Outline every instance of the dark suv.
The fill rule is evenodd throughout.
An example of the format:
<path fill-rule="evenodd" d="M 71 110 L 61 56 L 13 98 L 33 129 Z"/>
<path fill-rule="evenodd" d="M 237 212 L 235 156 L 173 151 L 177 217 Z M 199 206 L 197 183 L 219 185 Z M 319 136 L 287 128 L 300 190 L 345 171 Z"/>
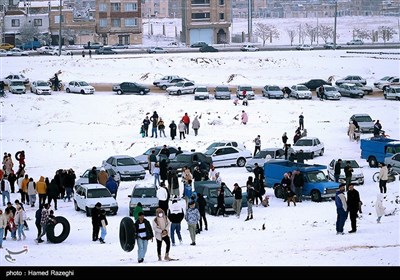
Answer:
<path fill-rule="evenodd" d="M 189 168 L 192 174 L 195 166 L 200 166 L 201 171 L 208 174 L 210 167 L 212 163 L 212 159 L 204 154 L 199 152 L 184 152 L 180 154 L 179 154 L 173 159 L 168 161 L 168 167 L 170 167 L 178 171 L 176 172 L 180 175 L 182 172 L 183 167 L 187 166 Z"/>

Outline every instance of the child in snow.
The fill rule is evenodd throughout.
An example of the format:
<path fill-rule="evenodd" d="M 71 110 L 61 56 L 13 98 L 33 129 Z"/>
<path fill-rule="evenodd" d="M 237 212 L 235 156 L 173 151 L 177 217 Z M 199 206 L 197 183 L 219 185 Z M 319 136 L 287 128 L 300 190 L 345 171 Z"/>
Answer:
<path fill-rule="evenodd" d="M 377 215 L 377 223 L 380 223 L 381 217 L 385 214 L 385 210 L 387 208 L 383 206 L 383 202 L 384 198 L 382 193 L 378 193 L 377 195 L 377 199 L 375 203 L 375 207 Z"/>

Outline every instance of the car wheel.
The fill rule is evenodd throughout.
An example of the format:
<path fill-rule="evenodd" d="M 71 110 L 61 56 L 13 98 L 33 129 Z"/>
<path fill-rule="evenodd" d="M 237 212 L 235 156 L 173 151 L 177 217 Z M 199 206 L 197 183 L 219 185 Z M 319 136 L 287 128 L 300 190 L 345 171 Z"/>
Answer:
<path fill-rule="evenodd" d="M 246 163 L 246 159 L 244 158 L 239 158 L 237 161 L 237 166 L 240 167 L 244 167 Z"/>
<path fill-rule="evenodd" d="M 71 92 L 69 88 L 66 88 L 66 92 L 69 93 Z"/>
<path fill-rule="evenodd" d="M 281 185 L 276 185 L 274 188 L 274 194 L 276 198 L 280 198 L 283 199 L 284 197 L 284 193 L 283 189 Z"/>
<path fill-rule="evenodd" d="M 215 215 L 211 206 L 208 206 L 207 209 L 208 214 L 211 215 Z"/>
<path fill-rule="evenodd" d="M 369 165 L 372 169 L 374 167 L 378 167 L 378 163 L 377 159 L 373 156 L 369 158 L 368 163 L 369 161 Z"/>
<path fill-rule="evenodd" d="M 319 155 L 322 156 L 323 156 L 324 152 L 324 149 L 321 149 Z"/>
<path fill-rule="evenodd" d="M 76 201 L 74 199 L 74 207 L 76 211 L 80 211 L 80 208 L 78 206 Z"/>
<path fill-rule="evenodd" d="M 142 89 L 139 93 L 140 95 L 144 95 L 145 94 L 143 90 Z"/>
<path fill-rule="evenodd" d="M 85 94 L 84 90 L 81 90 L 80 92 L 81 94 Z"/>
<path fill-rule="evenodd" d="M 165 85 L 164 84 L 161 88 L 161 89 L 166 90 L 167 86 Z"/>
<path fill-rule="evenodd" d="M 32 87 L 31 86 L 30 91 L 32 94 L 33 92 Z"/>
<path fill-rule="evenodd" d="M 70 231 L 70 224 L 67 219 L 61 216 L 57 216 L 56 218 L 55 216 L 56 224 L 47 224 L 46 229 L 46 236 L 49 241 L 56 244 L 63 242 L 69 235 Z M 62 225 L 62 229 L 61 233 L 57 236 L 55 236 L 55 232 L 54 230 L 56 226 Z"/>
<path fill-rule="evenodd" d="M 179 89 L 177 92 L 177 95 L 181 95 L 181 91 Z"/>
<path fill-rule="evenodd" d="M 314 202 L 321 202 L 322 198 L 321 197 L 321 193 L 317 190 L 313 190 L 311 193 L 311 200 Z"/>
<path fill-rule="evenodd" d="M 125 217 L 121 220 L 120 225 L 119 234 L 120 244 L 122 248 L 125 252 L 130 252 L 134 249 L 135 245 L 135 235 L 136 228 L 134 224 L 132 219 L 129 217 Z"/>
<path fill-rule="evenodd" d="M 122 90 L 117 90 L 117 94 L 120 95 L 123 93 Z"/>

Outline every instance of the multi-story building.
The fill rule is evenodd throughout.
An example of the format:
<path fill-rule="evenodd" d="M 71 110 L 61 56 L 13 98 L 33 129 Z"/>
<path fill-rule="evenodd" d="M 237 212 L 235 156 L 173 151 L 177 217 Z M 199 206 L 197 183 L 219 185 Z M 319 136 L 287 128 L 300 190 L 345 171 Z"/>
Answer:
<path fill-rule="evenodd" d="M 231 0 L 192 0 L 190 1 L 182 0 L 182 28 L 181 41 L 189 45 L 197 41 L 203 41 L 209 44 L 215 44 L 230 43 L 231 12 Z"/>
<path fill-rule="evenodd" d="M 100 37 L 100 41 L 104 44 L 114 44 L 118 43 L 125 44 L 142 44 L 142 29 L 141 6 L 140 0 L 96 0 L 96 32 Z"/>
<path fill-rule="evenodd" d="M 168 5 L 169 7 L 169 1 L 165 0 L 142 0 L 142 18 L 146 18 L 150 17 L 157 18 L 164 18 L 169 17 L 169 10 Z"/>

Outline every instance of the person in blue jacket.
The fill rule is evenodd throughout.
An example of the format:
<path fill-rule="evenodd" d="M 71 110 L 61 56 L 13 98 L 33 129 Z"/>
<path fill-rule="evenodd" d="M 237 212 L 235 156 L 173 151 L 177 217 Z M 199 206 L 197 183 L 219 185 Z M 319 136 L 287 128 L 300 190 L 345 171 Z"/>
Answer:
<path fill-rule="evenodd" d="M 345 188 L 345 184 L 341 184 L 338 191 L 336 192 L 335 201 L 337 212 L 337 216 L 336 227 L 337 235 L 342 235 L 344 234 L 343 230 L 348 214 L 346 197 L 344 193 Z"/>
<path fill-rule="evenodd" d="M 118 185 L 114 178 L 114 175 L 110 175 L 106 183 L 106 187 L 110 192 L 115 199 L 116 199 L 117 195 Z"/>

